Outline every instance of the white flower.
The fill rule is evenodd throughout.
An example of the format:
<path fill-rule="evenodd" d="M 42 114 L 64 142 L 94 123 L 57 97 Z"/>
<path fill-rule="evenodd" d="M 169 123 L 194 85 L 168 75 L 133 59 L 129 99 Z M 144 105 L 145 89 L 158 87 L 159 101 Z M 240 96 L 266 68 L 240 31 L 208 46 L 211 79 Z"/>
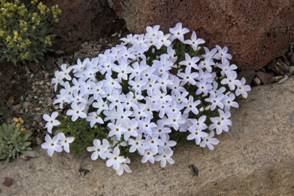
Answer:
<path fill-rule="evenodd" d="M 159 48 L 159 47 L 163 45 L 164 46 L 169 47 L 171 43 L 171 40 L 168 38 L 170 38 L 170 34 L 166 34 L 165 36 L 162 32 L 159 32 L 157 39 L 156 39 L 158 44 L 156 46 L 158 50 Z"/>
<path fill-rule="evenodd" d="M 235 98 L 235 95 L 232 93 L 229 94 L 224 96 L 223 102 L 225 107 L 227 110 L 231 108 L 231 107 L 238 108 L 239 106 L 239 105 L 235 100 L 236 96 Z"/>
<path fill-rule="evenodd" d="M 101 98 L 97 99 L 96 100 L 93 104 L 92 104 L 94 108 L 98 109 L 97 110 L 97 112 L 96 110 L 97 114 L 99 114 L 103 111 L 108 110 L 108 106 L 106 102 Z"/>
<path fill-rule="evenodd" d="M 155 156 L 155 160 L 160 162 L 160 166 L 163 167 L 165 167 L 167 163 L 172 164 L 173 164 L 176 162 L 172 159 L 173 151 L 169 150 L 167 150 L 163 148 L 163 149 L 160 150 L 158 154 L 158 155 Z"/>
<path fill-rule="evenodd" d="M 146 38 L 149 39 L 155 40 L 157 37 L 160 31 L 159 32 L 160 26 L 158 25 L 156 25 L 152 27 L 151 26 L 147 26 L 146 29 Z"/>
<path fill-rule="evenodd" d="M 103 88 L 103 82 L 98 82 L 94 83 L 91 83 L 91 88 L 92 90 L 91 95 L 92 93 L 96 101 L 97 100 L 101 98 L 104 98 L 106 94 L 106 93 Z"/>
<path fill-rule="evenodd" d="M 131 80 L 135 78 L 140 76 L 140 75 L 147 65 L 145 67 L 145 63 L 143 60 L 140 64 L 137 62 L 136 62 L 132 64 L 132 69 L 131 67 L 130 72 L 129 79 L 131 79 Z"/>
<path fill-rule="evenodd" d="M 218 144 L 219 144 L 219 140 L 215 138 L 214 137 L 214 133 L 212 130 L 208 136 L 204 137 L 201 143 L 200 142 L 200 147 L 204 147 L 202 148 L 206 147 L 210 150 L 214 150 L 214 146 Z"/>
<path fill-rule="evenodd" d="M 53 112 L 51 115 L 51 116 L 47 114 L 45 114 L 43 115 L 43 119 L 47 122 L 45 126 L 46 127 L 48 132 L 51 133 L 52 133 L 52 128 L 60 125 L 60 121 L 59 121 L 56 119 L 58 115 L 58 112 Z"/>
<path fill-rule="evenodd" d="M 190 55 L 186 53 L 185 54 L 185 60 L 182 61 L 178 64 L 184 65 L 188 67 L 196 69 L 196 70 L 199 69 L 197 62 L 198 63 L 200 59 L 199 57 L 190 57 Z"/>
<path fill-rule="evenodd" d="M 205 130 L 207 127 L 206 122 L 205 124 L 207 117 L 205 115 L 201 115 L 203 116 L 199 117 L 199 119 L 192 120 L 192 126 L 196 128 L 197 129 L 201 130 Z"/>
<path fill-rule="evenodd" d="M 118 65 L 117 66 L 113 66 L 112 70 L 118 74 L 117 77 L 120 82 L 121 82 L 122 78 L 124 80 L 126 80 L 128 79 L 128 75 L 131 71 L 131 67 L 128 65 L 128 61 L 127 60 L 122 58 L 118 61 Z"/>
<path fill-rule="evenodd" d="M 198 146 L 199 145 L 202 139 L 208 136 L 208 134 L 202 130 L 196 127 L 193 127 L 193 126 L 189 128 L 189 130 L 190 134 L 187 136 L 187 140 L 195 140 L 195 142 Z"/>
<path fill-rule="evenodd" d="M 212 86 L 211 84 L 204 81 L 199 81 L 201 82 L 197 82 L 196 85 L 198 88 L 196 91 L 196 95 L 198 95 L 202 94 L 206 95 L 212 90 Z"/>
<path fill-rule="evenodd" d="M 182 80 L 182 84 L 185 85 L 187 83 L 193 85 L 197 84 L 196 83 L 196 79 L 198 76 L 198 74 L 194 72 L 191 72 L 192 67 L 186 67 L 185 71 L 183 74 L 182 72 L 178 73 L 178 75 Z"/>
<path fill-rule="evenodd" d="M 146 33 L 145 37 L 147 41 L 150 45 L 152 45 L 156 46 L 157 49 L 160 49 L 163 44 L 168 44 L 167 41 L 164 36 L 163 32 L 159 31 L 160 26 L 159 25 L 155 25 L 157 26 L 151 27 L 150 26 L 146 28 Z"/>
<path fill-rule="evenodd" d="M 87 147 L 87 151 L 92 152 L 91 159 L 93 160 L 97 160 L 99 157 L 104 160 L 107 158 L 111 157 L 110 149 L 110 145 L 108 141 L 109 140 L 103 139 L 102 142 L 98 139 L 94 139 L 93 142 L 93 146 L 91 147 Z"/>
<path fill-rule="evenodd" d="M 228 132 L 229 130 L 229 126 L 232 126 L 232 123 L 230 119 L 231 115 L 229 112 L 223 112 L 222 110 L 218 110 L 220 116 L 216 117 L 214 117 L 210 118 L 210 119 L 212 123 L 209 127 L 210 130 L 215 130 L 216 132 L 216 134 L 221 134 L 223 132 Z"/>
<path fill-rule="evenodd" d="M 75 65 L 73 65 L 73 71 L 74 73 L 82 71 L 85 69 L 86 65 L 89 60 L 90 59 L 86 59 L 82 62 L 79 58 L 77 61 L 77 64 Z"/>
<path fill-rule="evenodd" d="M 59 139 L 60 140 L 58 135 L 57 135 L 52 138 L 47 134 L 45 137 L 45 141 L 46 142 L 42 143 L 41 148 L 47 150 L 48 155 L 51 157 L 53 156 L 54 152 L 62 152 L 62 147 L 59 143 Z"/>
<path fill-rule="evenodd" d="M 70 153 L 70 144 L 73 143 L 74 139 L 74 137 L 66 137 L 64 133 L 60 132 L 62 133 L 58 133 L 57 136 L 59 139 L 59 143 L 62 147 L 65 152 Z"/>
<path fill-rule="evenodd" d="M 120 149 L 117 147 L 115 147 L 112 153 L 111 155 L 110 153 L 110 158 L 106 161 L 106 165 L 107 167 L 111 167 L 116 170 L 119 170 L 122 164 L 126 162 L 125 158 L 122 156 L 120 156 Z"/>
<path fill-rule="evenodd" d="M 87 118 L 87 114 L 84 111 L 85 108 L 84 107 L 82 104 L 78 104 L 74 103 L 71 105 L 71 109 L 70 109 L 65 113 L 69 116 L 71 116 L 72 121 L 76 121 L 79 118 Z"/>
<path fill-rule="evenodd" d="M 218 67 L 222 69 L 221 74 L 223 76 L 231 77 L 229 76 L 234 75 L 236 74 L 237 66 L 234 64 L 230 64 L 230 61 L 228 60 L 223 60 L 222 63 L 217 65 Z"/>
<path fill-rule="evenodd" d="M 182 113 L 177 113 L 173 114 L 169 114 L 167 119 L 166 120 L 166 124 L 169 124 L 167 125 L 175 129 L 176 130 L 178 130 L 180 126 L 181 125 L 185 123 L 186 121 L 181 114 Z"/>
<path fill-rule="evenodd" d="M 71 70 L 72 72 L 73 67 L 69 66 L 68 68 L 68 65 L 64 64 L 63 63 L 60 67 L 61 69 L 60 73 L 62 74 L 64 79 L 69 80 L 71 80 L 72 79 L 70 75 Z"/>
<path fill-rule="evenodd" d="M 106 92 L 110 92 L 115 89 L 120 90 L 122 87 L 119 82 L 119 81 L 116 80 L 109 76 L 107 76 L 105 80 L 105 84 L 104 85 Z"/>
<path fill-rule="evenodd" d="M 152 122 L 148 119 L 143 120 L 139 121 L 139 126 L 143 132 L 149 135 L 153 135 L 152 134 L 153 131 L 151 130 L 157 127 L 157 125 L 153 122 Z"/>
<path fill-rule="evenodd" d="M 181 24 L 180 22 L 176 24 L 175 27 L 169 29 L 169 30 L 172 35 L 172 39 L 177 39 L 183 42 L 184 42 L 184 35 L 189 32 L 189 29 L 185 28 L 182 27 L 182 22 Z"/>
<path fill-rule="evenodd" d="M 216 48 L 218 51 L 214 58 L 218 59 L 219 60 L 225 61 L 226 60 L 230 60 L 232 59 L 232 55 L 228 53 L 228 48 L 226 47 L 222 48 L 218 45 L 216 45 Z"/>
<path fill-rule="evenodd" d="M 57 91 L 58 85 L 63 85 L 64 83 L 64 75 L 63 73 L 59 71 L 55 71 L 54 76 L 54 77 L 51 82 L 52 86 L 53 84 L 54 90 L 55 91 Z"/>
<path fill-rule="evenodd" d="M 146 149 L 150 149 L 153 153 L 157 154 L 155 153 L 159 153 L 158 152 L 159 147 L 162 147 L 164 144 L 164 142 L 160 139 L 158 135 L 157 136 L 155 135 L 151 136 L 148 136 L 143 144 L 143 147 Z"/>
<path fill-rule="evenodd" d="M 197 38 L 197 36 L 195 32 L 193 30 L 191 37 L 191 38 L 190 40 L 186 40 L 185 43 L 190 44 L 194 51 L 195 49 L 195 51 L 199 50 L 200 47 L 198 46 L 204 44 L 205 42 L 203 39 L 199 38 Z"/>
<path fill-rule="evenodd" d="M 130 120 L 125 122 L 126 126 L 126 128 L 124 134 L 124 140 L 127 141 L 128 141 L 130 137 L 137 137 L 139 135 L 138 132 L 137 127 L 138 129 L 138 122 L 135 120 Z"/>
<path fill-rule="evenodd" d="M 235 91 L 237 97 L 238 96 L 242 95 L 243 98 L 247 98 L 248 96 L 248 92 L 251 91 L 251 87 L 248 85 L 246 85 L 246 81 L 244 77 L 237 83 L 236 93 Z"/>
<path fill-rule="evenodd" d="M 110 131 L 108 135 L 110 137 L 115 136 L 117 140 L 120 140 L 121 137 L 126 131 L 125 127 L 124 127 L 119 124 L 117 124 L 109 123 L 108 126 L 110 129 Z"/>
<path fill-rule="evenodd" d="M 209 72 L 212 72 L 213 65 L 215 64 L 213 60 L 211 59 L 213 58 L 205 58 L 204 60 L 199 63 L 199 67 Z"/>
<path fill-rule="evenodd" d="M 143 163 L 149 162 L 153 164 L 154 164 L 155 160 L 155 153 L 151 151 L 153 150 L 145 150 L 144 155 L 143 153 L 143 157 L 141 161 Z"/>
<path fill-rule="evenodd" d="M 87 121 L 90 122 L 90 127 L 94 127 L 95 124 L 104 124 L 104 122 L 100 116 L 98 116 L 97 112 L 92 112 L 90 113 L 89 113 L 87 117 Z"/>
<path fill-rule="evenodd" d="M 164 140 L 164 147 L 167 149 L 171 149 L 171 147 L 175 147 L 177 143 L 175 142 L 177 141 L 171 140 L 170 139 L 170 138 L 168 134 L 162 134 L 164 135 L 160 135 L 160 136 L 162 140 L 163 142 Z"/>
<path fill-rule="evenodd" d="M 129 146 L 130 144 L 129 152 L 134 153 L 132 152 L 138 151 L 140 155 L 141 154 L 145 153 L 144 152 L 143 143 L 144 140 L 142 139 L 142 135 L 137 136 L 135 139 L 130 138 L 128 141 Z"/>
<path fill-rule="evenodd" d="M 232 91 L 235 90 L 236 86 L 238 85 L 239 79 L 238 81 L 236 77 L 238 76 L 235 74 L 231 74 L 233 75 L 229 75 L 226 79 L 225 77 L 221 82 L 221 84 L 228 85 L 230 90 Z"/>
<path fill-rule="evenodd" d="M 201 104 L 201 101 L 199 100 L 194 101 L 194 100 L 193 96 L 189 96 L 189 99 L 187 103 L 186 104 L 186 108 L 184 112 L 184 113 L 188 113 L 191 112 L 196 115 L 200 112 L 199 111 L 197 107 L 197 106 Z"/>
<path fill-rule="evenodd" d="M 218 51 L 216 48 L 214 48 L 210 50 L 206 47 L 204 47 L 205 53 L 203 56 L 205 59 L 210 59 L 215 58 L 215 56 Z"/>
<path fill-rule="evenodd" d="M 210 108 L 212 111 L 216 109 L 217 108 L 223 109 L 224 108 L 224 104 L 222 103 L 224 96 L 225 95 L 221 94 L 220 95 L 215 93 L 211 93 L 209 97 L 205 99 L 205 101 L 210 103 Z"/>
<path fill-rule="evenodd" d="M 156 72 L 160 75 L 167 73 L 168 73 L 169 69 L 170 71 L 174 65 L 173 61 L 171 60 L 169 55 L 164 54 L 162 55 L 161 55 L 159 60 L 154 60 L 152 66 L 156 68 Z M 147 64 L 145 67 L 146 70 L 146 66 L 148 66 Z"/>
<path fill-rule="evenodd" d="M 130 160 L 128 158 L 124 158 L 123 162 L 121 163 L 119 168 L 117 169 L 116 170 L 117 175 L 121 176 L 124 172 L 131 173 L 131 169 L 129 168 L 128 164 L 130 164 Z"/>

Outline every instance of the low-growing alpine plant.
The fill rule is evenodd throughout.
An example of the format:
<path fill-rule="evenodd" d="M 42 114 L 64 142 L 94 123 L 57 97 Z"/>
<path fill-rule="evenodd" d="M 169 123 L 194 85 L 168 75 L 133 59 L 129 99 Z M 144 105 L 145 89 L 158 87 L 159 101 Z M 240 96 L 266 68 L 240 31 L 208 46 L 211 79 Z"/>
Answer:
<path fill-rule="evenodd" d="M 4 123 L 0 125 L 0 161 L 4 160 L 9 161 L 11 161 L 17 158 L 23 154 L 31 150 L 31 132 L 27 130 L 23 127 L 23 119 L 21 118 L 14 118 L 12 123 Z"/>
<path fill-rule="evenodd" d="M 131 171 L 129 166 L 132 153 L 142 156 L 141 163 L 152 163 L 159 162 L 161 167 L 174 163 L 173 156 L 173 150 L 180 134 L 200 147 L 212 150 L 219 142 L 216 136 L 228 131 L 232 124 L 231 117 L 231 109 L 239 107 L 236 99 L 239 95 L 247 99 L 247 94 L 251 89 L 244 79 L 237 79 L 237 66 L 230 63 L 232 57 L 228 52 L 228 48 L 217 46 L 211 50 L 204 46 L 205 41 L 197 36 L 195 32 L 183 27 L 181 23 L 177 23 L 175 27 L 169 29 L 169 33 L 164 35 L 159 26 L 147 27 L 145 34 L 131 34 L 121 39 L 121 43 L 91 59 L 80 60 L 74 65 L 62 65 L 60 70 L 55 72 L 55 76 L 52 81 L 56 95 L 54 102 L 64 115 L 57 119 L 59 114 L 55 111 L 51 115 L 45 114 L 47 133 L 42 148 L 46 149 L 50 157 L 55 152 L 70 152 L 70 148 L 86 150 L 91 153 L 91 160 L 101 159 L 106 161 L 106 166 L 115 169 L 118 175 Z"/>

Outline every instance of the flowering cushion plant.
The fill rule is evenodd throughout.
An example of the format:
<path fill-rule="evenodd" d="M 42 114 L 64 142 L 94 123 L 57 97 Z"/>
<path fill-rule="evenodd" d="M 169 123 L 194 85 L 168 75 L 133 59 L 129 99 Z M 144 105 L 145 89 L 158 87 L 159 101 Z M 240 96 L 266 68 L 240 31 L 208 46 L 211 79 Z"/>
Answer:
<path fill-rule="evenodd" d="M 62 65 L 61 70 L 56 71 L 52 83 L 57 94 L 54 102 L 66 116 L 61 121 L 57 120 L 58 113 L 54 111 L 51 115 L 45 114 L 44 118 L 48 133 L 42 146 L 51 157 L 54 152 L 70 152 L 70 145 L 78 144 L 83 139 L 87 144 L 78 146 L 90 152 L 92 160 L 102 159 L 106 161 L 107 167 L 112 167 L 119 175 L 131 171 L 129 167 L 131 154 L 135 153 L 141 156 L 142 163 L 152 163 L 159 162 L 161 167 L 174 163 L 172 156 L 178 135 L 182 135 L 188 140 L 203 148 L 213 149 L 220 141 L 215 137 L 224 132 L 228 132 L 231 125 L 231 109 L 240 107 L 235 99 L 239 96 L 247 98 L 247 93 L 251 90 L 243 77 L 240 81 L 237 77 L 237 66 L 230 63 L 232 57 L 228 52 L 228 48 L 217 46 L 211 50 L 202 45 L 206 42 L 197 36 L 195 32 L 190 33 L 189 29 L 183 27 L 181 23 L 177 23 L 175 27 L 169 29 L 169 33 L 164 35 L 159 26 L 147 27 L 145 34 L 131 34 L 121 39 L 121 43 L 91 59 L 80 60 L 74 65 Z M 64 125 L 69 123 L 76 124 L 76 127 Z"/>

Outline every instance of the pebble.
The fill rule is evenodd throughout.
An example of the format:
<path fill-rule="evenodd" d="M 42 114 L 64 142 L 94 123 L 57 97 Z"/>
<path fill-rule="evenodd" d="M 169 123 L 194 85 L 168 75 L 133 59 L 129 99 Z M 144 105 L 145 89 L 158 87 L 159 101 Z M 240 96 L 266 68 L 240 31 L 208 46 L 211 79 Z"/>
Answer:
<path fill-rule="evenodd" d="M 3 183 L 2 184 L 7 187 L 9 187 L 13 185 L 14 181 L 13 179 L 9 177 L 5 177 Z"/>
<path fill-rule="evenodd" d="M 21 110 L 21 104 L 16 104 L 18 105 L 13 105 L 12 108 L 13 111 L 17 112 Z"/>

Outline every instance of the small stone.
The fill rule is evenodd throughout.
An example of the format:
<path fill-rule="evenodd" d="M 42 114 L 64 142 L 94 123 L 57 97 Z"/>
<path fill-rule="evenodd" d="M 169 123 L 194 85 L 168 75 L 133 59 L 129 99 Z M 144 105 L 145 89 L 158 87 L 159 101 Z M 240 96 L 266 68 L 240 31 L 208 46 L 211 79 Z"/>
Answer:
<path fill-rule="evenodd" d="M 14 101 L 14 97 L 10 96 L 8 99 L 7 104 L 9 106 L 13 105 Z"/>
<path fill-rule="evenodd" d="M 29 107 L 30 103 L 27 101 L 25 102 L 23 102 L 23 108 L 26 109 Z"/>
<path fill-rule="evenodd" d="M 5 177 L 4 180 L 3 185 L 7 187 L 13 186 L 11 185 L 15 182 L 14 181 L 13 179 L 9 177 Z"/>
<path fill-rule="evenodd" d="M 256 73 L 256 75 L 260 80 L 262 84 L 269 84 L 273 82 L 273 76 L 274 76 L 273 74 L 259 71 L 259 72 Z"/>
<path fill-rule="evenodd" d="M 30 160 L 30 159 L 38 157 L 36 153 L 37 152 L 32 151 L 28 151 L 26 152 L 20 156 L 20 158 L 26 161 Z"/>
<path fill-rule="evenodd" d="M 12 110 L 16 112 L 20 111 L 21 107 L 21 104 L 16 104 L 18 105 L 13 105 L 12 108 Z"/>
<path fill-rule="evenodd" d="M 64 51 L 62 50 L 56 50 L 56 52 L 55 50 L 56 54 L 60 56 L 64 54 Z"/>
<path fill-rule="evenodd" d="M 258 86 L 261 85 L 261 80 L 257 77 L 255 76 L 252 82 L 254 86 Z"/>
<path fill-rule="evenodd" d="M 115 33 L 114 33 L 110 36 L 113 37 L 115 37 L 119 34 Z"/>

